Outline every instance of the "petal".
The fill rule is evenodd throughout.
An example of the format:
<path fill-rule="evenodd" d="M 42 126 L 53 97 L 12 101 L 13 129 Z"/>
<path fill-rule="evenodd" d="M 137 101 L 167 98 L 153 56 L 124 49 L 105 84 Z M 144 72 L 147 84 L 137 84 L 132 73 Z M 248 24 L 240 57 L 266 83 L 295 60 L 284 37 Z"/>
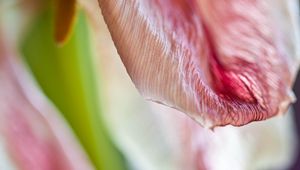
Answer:
<path fill-rule="evenodd" d="M 299 42 L 297 8 L 292 4 L 297 4 L 296 0 L 282 1 L 254 1 L 246 0 L 214 1 L 178 0 L 174 1 L 168 0 L 142 1 L 128 0 L 99 0 L 101 9 L 119 54 L 132 80 L 143 96 L 150 100 L 173 107 L 186 113 L 206 127 L 211 127 L 230 124 L 238 126 L 246 124 L 252 121 L 263 120 L 278 114 L 284 113 L 290 103 L 294 100 L 291 89 L 299 63 L 298 59 L 299 53 L 295 43 Z"/>
<path fill-rule="evenodd" d="M 18 61 L 9 41 L 11 39 L 5 39 L 1 31 L 0 42 L 0 111 L 0 135 L 4 137 L 4 142 L 14 162 L 18 168 L 26 170 L 69 169 L 93 169 L 88 159 L 84 153 L 64 120 L 59 115 L 52 105 L 44 97 L 37 88 L 25 69 L 22 64 Z"/>
<path fill-rule="evenodd" d="M 144 101 L 136 91 L 124 69 L 120 60 L 116 57 L 117 53 L 110 38 L 109 33 L 101 19 L 97 24 L 95 39 L 102 38 L 97 46 L 101 53 L 101 57 L 98 57 L 98 68 L 100 76 L 103 80 L 101 86 L 103 98 L 106 98 L 106 104 L 103 106 L 105 119 L 110 131 L 116 142 L 132 166 L 136 169 L 150 170 L 157 169 L 169 170 L 198 169 L 286 169 L 293 160 L 296 149 L 296 145 L 297 139 L 295 134 L 292 116 L 290 113 L 286 116 L 279 116 L 263 122 L 259 122 L 239 128 L 229 127 L 216 128 L 213 132 L 201 127 L 183 114 L 173 109 L 150 102 Z"/>

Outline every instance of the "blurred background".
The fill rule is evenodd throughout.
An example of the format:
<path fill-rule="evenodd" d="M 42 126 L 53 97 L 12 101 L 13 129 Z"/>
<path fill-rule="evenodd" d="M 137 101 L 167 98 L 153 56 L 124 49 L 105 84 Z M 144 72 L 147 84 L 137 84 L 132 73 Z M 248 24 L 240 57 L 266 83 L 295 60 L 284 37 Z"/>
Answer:
<path fill-rule="evenodd" d="M 294 115 L 297 129 L 297 136 L 299 140 L 300 138 L 300 102 L 298 99 L 295 104 L 294 102 L 293 108 L 295 109 Z M 298 76 L 296 80 L 296 82 L 294 86 L 294 91 L 296 95 L 296 96 L 299 100 L 300 96 L 300 76 L 298 73 Z M 297 157 L 295 162 L 294 165 L 292 165 L 291 169 L 295 170 L 300 169 L 300 150 L 298 149 L 297 153 Z"/>

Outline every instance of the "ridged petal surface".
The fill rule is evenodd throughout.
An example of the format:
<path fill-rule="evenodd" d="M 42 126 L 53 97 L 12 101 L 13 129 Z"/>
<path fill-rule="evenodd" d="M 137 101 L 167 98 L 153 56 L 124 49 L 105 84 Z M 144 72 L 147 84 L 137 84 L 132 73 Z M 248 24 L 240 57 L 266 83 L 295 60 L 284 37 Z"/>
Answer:
<path fill-rule="evenodd" d="M 285 112 L 290 103 L 294 100 L 291 89 L 299 64 L 299 52 L 296 45 L 299 43 L 298 2 L 294 0 L 285 1 L 281 0 L 271 1 L 232 0 L 228 1 L 220 0 L 146 0 L 142 1 L 132 0 L 99 0 L 100 7 L 115 44 L 128 73 L 141 94 L 148 99 L 173 107 L 186 113 L 206 127 L 212 127 L 230 124 L 237 126 L 243 125 L 253 121 L 262 120 Z"/>

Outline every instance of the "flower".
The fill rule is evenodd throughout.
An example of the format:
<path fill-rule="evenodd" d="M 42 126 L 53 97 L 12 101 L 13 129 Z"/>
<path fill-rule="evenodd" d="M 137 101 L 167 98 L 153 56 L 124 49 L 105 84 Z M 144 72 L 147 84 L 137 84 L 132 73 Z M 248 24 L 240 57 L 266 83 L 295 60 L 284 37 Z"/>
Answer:
<path fill-rule="evenodd" d="M 250 169 L 287 169 L 295 157 L 297 141 L 290 112 L 283 116 L 274 116 L 285 112 L 290 102 L 294 101 L 291 89 L 299 64 L 298 37 L 298 2 L 294 0 L 259 1 L 239 0 L 222 1 L 218 0 L 145 0 L 141 1 L 131 0 L 66 0 L 46 1 L 30 0 L 22 1 L 17 0 L 0 2 L 0 12 L 7 11 L 0 19 L 0 169 L 95 169 L 130 169 L 157 170 Z M 144 97 L 151 101 L 146 101 L 138 94 L 134 84 Z"/>

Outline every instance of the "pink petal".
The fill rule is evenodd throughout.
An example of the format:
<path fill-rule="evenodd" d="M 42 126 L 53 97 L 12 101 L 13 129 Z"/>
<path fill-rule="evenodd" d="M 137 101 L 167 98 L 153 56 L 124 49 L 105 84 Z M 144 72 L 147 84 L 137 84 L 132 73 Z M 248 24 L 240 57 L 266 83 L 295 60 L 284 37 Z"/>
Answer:
<path fill-rule="evenodd" d="M 137 92 L 126 73 L 114 47 L 107 29 L 104 22 L 95 14 L 97 23 L 96 32 L 93 36 L 98 42 L 99 56 L 96 60 L 102 60 L 97 63 L 101 80 L 102 95 L 105 95 L 106 103 L 103 109 L 104 117 L 113 138 L 132 166 L 136 169 L 148 170 L 159 169 L 169 170 L 196 169 L 210 169 L 217 170 L 230 169 L 234 170 L 247 169 L 286 169 L 295 157 L 297 138 L 295 133 L 292 114 L 288 113 L 287 115 L 274 118 L 261 122 L 256 122 L 246 126 L 236 128 L 229 126 L 214 129 L 214 131 L 202 128 L 189 118 L 183 114 L 170 108 L 150 102 L 144 101 Z M 88 11 L 91 11 L 97 5 L 91 5 Z"/>
<path fill-rule="evenodd" d="M 210 127 L 225 125 L 229 124 L 237 126 L 243 125 L 253 121 L 266 119 L 285 112 L 290 103 L 294 100 L 291 89 L 298 66 L 298 52 L 295 43 L 299 41 L 298 32 L 295 31 L 298 26 L 296 12 L 299 12 L 297 8 L 290 9 L 291 4 L 297 4 L 296 0 L 282 1 L 271 1 L 233 0 L 228 1 L 218 0 L 146 0 L 142 1 L 130 0 L 99 0 L 103 15 L 122 60 L 132 80 L 143 96 L 150 100 L 173 107 L 186 113 L 201 124 Z"/>
<path fill-rule="evenodd" d="M 8 44 L 10 44 L 8 40 L 4 42 L 4 36 L 0 36 L 0 123 L 0 135 L 4 136 L 6 145 L 12 158 L 19 168 L 25 170 L 51 170 L 55 169 L 59 170 L 68 169 L 72 170 L 93 169 L 88 159 L 76 140 L 66 123 L 58 114 L 52 105 L 44 97 L 39 91 L 23 67 L 15 57 L 16 55 Z"/>

